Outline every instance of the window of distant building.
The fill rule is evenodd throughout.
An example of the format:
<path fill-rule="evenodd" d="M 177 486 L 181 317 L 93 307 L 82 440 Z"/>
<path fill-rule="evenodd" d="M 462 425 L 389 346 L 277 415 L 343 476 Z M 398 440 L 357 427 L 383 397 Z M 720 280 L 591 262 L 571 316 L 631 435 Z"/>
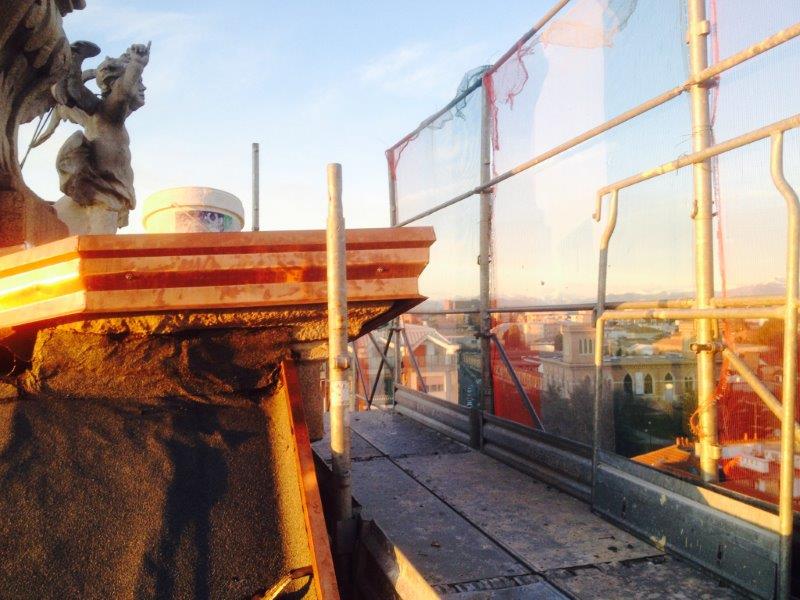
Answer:
<path fill-rule="evenodd" d="M 626 374 L 623 380 L 623 389 L 626 395 L 633 395 L 633 381 L 630 374 Z"/>
<path fill-rule="evenodd" d="M 646 374 L 644 378 L 644 394 L 653 394 L 653 379 L 650 374 Z"/>
<path fill-rule="evenodd" d="M 686 393 L 687 392 L 692 392 L 694 389 L 694 380 L 692 376 L 687 376 L 684 381 L 684 385 Z"/>
<path fill-rule="evenodd" d="M 640 372 L 636 372 L 634 375 L 634 390 L 635 394 L 639 395 L 644 394 L 644 374 Z"/>
<path fill-rule="evenodd" d="M 674 401 L 674 379 L 671 373 L 668 372 L 665 376 L 665 389 L 664 396 L 665 400 L 670 401 Z"/>

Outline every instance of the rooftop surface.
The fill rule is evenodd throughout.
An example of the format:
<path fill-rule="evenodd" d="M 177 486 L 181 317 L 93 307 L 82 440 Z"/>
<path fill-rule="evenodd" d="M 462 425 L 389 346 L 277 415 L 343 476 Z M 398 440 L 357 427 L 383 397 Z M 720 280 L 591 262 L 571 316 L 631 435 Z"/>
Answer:
<path fill-rule="evenodd" d="M 592 513 L 588 505 L 548 485 L 450 439 L 392 410 L 375 410 L 352 414 L 352 476 L 354 497 L 362 507 L 362 518 L 373 519 L 396 550 L 401 552 L 436 593 L 447 600 L 503 600 L 575 598 L 586 599 L 673 597 L 720 599 L 744 597 L 711 576 L 625 532 Z M 327 438 L 313 444 L 315 452 L 329 464 L 329 442 Z"/>

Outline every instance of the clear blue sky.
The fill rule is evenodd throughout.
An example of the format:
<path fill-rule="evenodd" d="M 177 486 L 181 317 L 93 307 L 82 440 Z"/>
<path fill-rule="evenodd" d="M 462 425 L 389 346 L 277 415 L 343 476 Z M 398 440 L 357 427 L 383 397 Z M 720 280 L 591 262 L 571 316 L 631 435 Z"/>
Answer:
<path fill-rule="evenodd" d="M 152 41 L 151 61 L 145 72 L 148 104 L 129 119 L 138 202 L 162 188 L 184 185 L 206 185 L 227 190 L 239 196 L 250 211 L 250 143 L 261 142 L 262 193 L 261 226 L 266 229 L 321 228 L 325 222 L 325 165 L 329 162 L 343 163 L 347 226 L 388 226 L 387 183 L 384 150 L 452 96 L 465 70 L 496 60 L 551 4 L 551 0 L 505 0 L 501 6 L 477 0 L 441 1 L 306 1 L 302 2 L 181 0 L 167 2 L 151 0 L 88 0 L 86 9 L 66 17 L 65 28 L 70 40 L 87 39 L 99 44 L 104 54 L 118 56 L 130 43 Z M 44 198 L 55 201 L 60 195 L 54 163 L 59 146 L 74 127 L 66 125 L 41 149 L 34 150 L 23 172 L 30 186 Z M 140 231 L 141 214 L 137 210 L 126 232 Z M 20 131 L 20 143 L 27 144 L 31 130 L 29 126 Z"/>

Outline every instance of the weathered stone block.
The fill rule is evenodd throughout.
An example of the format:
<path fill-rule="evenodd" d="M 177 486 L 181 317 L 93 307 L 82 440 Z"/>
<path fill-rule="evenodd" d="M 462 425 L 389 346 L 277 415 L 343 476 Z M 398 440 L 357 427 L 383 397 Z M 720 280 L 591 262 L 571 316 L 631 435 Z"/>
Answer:
<path fill-rule="evenodd" d="M 3 218 L 0 222 L 0 248 L 18 246 L 23 244 L 38 245 L 67 237 L 68 233 L 66 225 L 59 220 L 53 207 L 49 204 L 31 195 L 24 195 L 20 192 L 10 191 L 0 191 L 0 204 L 3 208 Z"/>

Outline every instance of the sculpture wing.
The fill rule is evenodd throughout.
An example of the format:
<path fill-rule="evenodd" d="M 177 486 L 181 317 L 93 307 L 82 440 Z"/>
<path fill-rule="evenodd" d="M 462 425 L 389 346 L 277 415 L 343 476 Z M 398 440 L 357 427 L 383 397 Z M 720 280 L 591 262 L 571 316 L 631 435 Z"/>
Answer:
<path fill-rule="evenodd" d="M 63 121 L 69 121 L 79 125 L 84 126 L 88 115 L 83 111 L 75 107 L 72 108 L 59 104 L 54 106 L 52 111 L 47 117 L 47 122 L 44 128 L 37 132 L 30 144 L 30 148 L 38 147 L 49 139 Z"/>
<path fill-rule="evenodd" d="M 50 87 L 67 73 L 71 60 L 71 51 L 62 27 L 62 16 L 73 10 L 83 8 L 85 0 L 0 0 L 0 189 L 25 189 L 18 164 L 16 142 L 18 125 L 45 111 L 50 104 Z"/>
<path fill-rule="evenodd" d="M 62 120 L 69 120 L 77 124 L 84 125 L 85 116 L 94 114 L 101 102 L 94 93 L 84 84 L 95 77 L 96 73 L 94 69 L 83 71 L 82 64 L 85 59 L 99 54 L 100 50 L 94 43 L 79 40 L 71 45 L 71 57 L 68 71 L 62 78 L 49 88 L 40 92 L 29 100 L 23 113 L 19 119 L 19 123 L 27 123 L 37 117 L 42 117 L 50 113 L 55 116 L 54 109 L 60 107 L 78 110 L 61 110 Z M 58 125 L 59 120 L 51 121 Z"/>

